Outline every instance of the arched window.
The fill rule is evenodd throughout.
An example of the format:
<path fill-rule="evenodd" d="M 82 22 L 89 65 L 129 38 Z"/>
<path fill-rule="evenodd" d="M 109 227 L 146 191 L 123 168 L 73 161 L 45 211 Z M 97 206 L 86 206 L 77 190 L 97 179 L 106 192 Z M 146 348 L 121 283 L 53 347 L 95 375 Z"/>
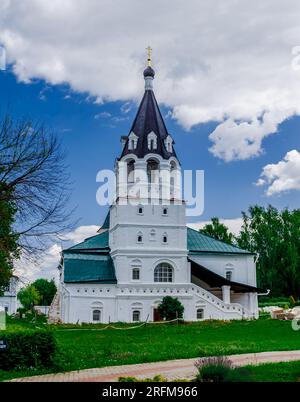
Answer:
<path fill-rule="evenodd" d="M 163 214 L 164 216 L 168 215 L 168 209 L 169 208 L 165 207 L 163 209 Z"/>
<path fill-rule="evenodd" d="M 132 318 L 133 322 L 139 322 L 140 320 L 140 315 L 141 315 L 139 310 L 134 310 L 132 313 Z"/>
<path fill-rule="evenodd" d="M 165 263 L 161 263 L 155 268 L 154 273 L 154 282 L 173 282 L 173 269 L 170 264 Z"/>
<path fill-rule="evenodd" d="M 96 322 L 100 322 L 101 318 L 101 310 L 97 309 L 94 309 L 93 312 L 93 321 Z"/>
<path fill-rule="evenodd" d="M 141 232 L 140 231 L 137 235 L 137 241 L 138 243 L 142 243 L 143 241 L 143 236 Z"/>
<path fill-rule="evenodd" d="M 204 309 L 202 308 L 198 308 L 197 311 L 197 320 L 202 320 L 204 317 Z"/>
<path fill-rule="evenodd" d="M 149 159 L 147 163 L 147 170 L 148 182 L 151 183 L 158 183 L 159 173 L 159 164 L 156 160 L 152 159 Z"/>
<path fill-rule="evenodd" d="M 144 210 L 142 206 L 138 206 L 138 214 L 141 215 L 143 214 Z"/>
<path fill-rule="evenodd" d="M 136 267 L 135 266 L 132 270 L 132 280 L 139 280 L 140 278 L 140 269 Z"/>
<path fill-rule="evenodd" d="M 151 132 L 148 136 L 148 149 L 151 150 L 156 150 L 157 148 L 157 137 L 155 133 L 153 132 Z"/>
<path fill-rule="evenodd" d="M 163 234 L 163 239 L 162 240 L 164 244 L 165 242 L 165 245 L 168 241 L 168 237 L 166 233 Z"/>
<path fill-rule="evenodd" d="M 131 133 L 128 138 L 129 138 L 128 148 L 129 150 L 133 150 L 136 149 L 138 140 L 138 138 L 132 131 Z"/>
<path fill-rule="evenodd" d="M 130 160 L 127 165 L 127 179 L 128 183 L 134 183 L 134 176 L 135 162 L 134 160 Z"/>

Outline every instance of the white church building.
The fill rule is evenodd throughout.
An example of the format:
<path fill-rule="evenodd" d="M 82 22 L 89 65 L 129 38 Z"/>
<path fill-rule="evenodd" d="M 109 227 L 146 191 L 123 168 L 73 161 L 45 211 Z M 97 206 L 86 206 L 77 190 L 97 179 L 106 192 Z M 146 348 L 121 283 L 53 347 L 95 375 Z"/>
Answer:
<path fill-rule="evenodd" d="M 104 223 L 95 236 L 88 238 L 83 242 L 63 251 L 60 269 L 60 282 L 59 291 L 51 308 L 57 307 L 57 318 L 66 323 L 99 322 L 103 323 L 116 322 L 156 321 L 160 319 L 157 307 L 166 295 L 178 298 L 184 307 L 184 319 L 188 321 L 211 319 L 227 320 L 259 317 L 257 297 L 259 290 L 256 286 L 256 256 L 250 252 L 214 239 L 186 226 L 186 204 L 177 197 L 174 187 L 168 199 L 162 194 L 160 181 L 155 179 L 155 173 L 181 171 L 181 166 L 174 149 L 174 142 L 166 127 L 157 103 L 153 90 L 154 71 L 150 62 L 144 72 L 145 92 L 134 121 L 127 137 L 122 137 L 123 149 L 116 165 L 116 175 L 120 179 L 116 194 L 115 202 L 111 205 Z M 139 195 L 124 195 L 121 188 L 124 184 L 132 188 L 137 181 L 138 172 L 144 172 L 147 182 L 139 181 L 143 188 Z M 120 169 L 121 165 L 126 167 L 126 175 L 122 182 Z M 151 190 L 151 202 L 146 202 L 150 197 Z"/>

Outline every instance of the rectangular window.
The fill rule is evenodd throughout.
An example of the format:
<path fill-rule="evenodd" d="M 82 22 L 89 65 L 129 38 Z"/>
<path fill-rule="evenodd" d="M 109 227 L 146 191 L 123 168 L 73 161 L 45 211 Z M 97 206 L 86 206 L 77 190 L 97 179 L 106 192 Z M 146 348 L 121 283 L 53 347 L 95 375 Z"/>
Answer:
<path fill-rule="evenodd" d="M 139 280 L 140 278 L 140 269 L 138 268 L 133 268 L 132 271 L 132 280 Z"/>
<path fill-rule="evenodd" d="M 226 279 L 230 281 L 232 280 L 232 271 L 226 271 Z"/>

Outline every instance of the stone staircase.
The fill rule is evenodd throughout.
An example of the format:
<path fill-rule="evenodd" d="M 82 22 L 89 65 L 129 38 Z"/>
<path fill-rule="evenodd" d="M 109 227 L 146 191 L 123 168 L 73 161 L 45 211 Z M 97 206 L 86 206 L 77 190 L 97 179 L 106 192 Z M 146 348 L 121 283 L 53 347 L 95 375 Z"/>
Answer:
<path fill-rule="evenodd" d="M 209 304 L 224 314 L 224 317 L 229 314 L 231 317 L 231 319 L 238 318 L 248 318 L 251 316 L 249 312 L 242 305 L 238 303 L 229 303 L 231 304 L 226 303 L 220 299 L 212 293 L 194 284 L 191 289 L 195 296 Z"/>
<path fill-rule="evenodd" d="M 54 297 L 50 306 L 48 314 L 48 323 L 53 324 L 61 322 L 60 315 L 60 296 L 59 292 L 57 292 Z"/>

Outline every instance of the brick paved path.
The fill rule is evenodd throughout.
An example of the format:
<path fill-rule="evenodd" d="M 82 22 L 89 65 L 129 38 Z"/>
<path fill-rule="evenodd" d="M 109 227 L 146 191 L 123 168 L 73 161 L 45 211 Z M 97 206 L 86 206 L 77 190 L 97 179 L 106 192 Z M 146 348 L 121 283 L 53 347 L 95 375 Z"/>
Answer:
<path fill-rule="evenodd" d="M 171 361 L 118 366 L 112 366 L 101 368 L 96 368 L 77 371 L 22 378 L 13 380 L 15 382 L 107 382 L 112 382 L 117 381 L 120 376 L 132 376 L 140 378 L 153 377 L 159 374 L 170 380 L 179 379 L 189 379 L 193 378 L 196 372 L 194 364 L 199 359 L 192 359 L 170 360 Z M 256 365 L 261 363 L 282 362 L 300 360 L 300 350 L 294 351 L 267 352 L 236 355 L 228 356 L 233 362 L 236 365 L 242 366 L 250 364 Z"/>

